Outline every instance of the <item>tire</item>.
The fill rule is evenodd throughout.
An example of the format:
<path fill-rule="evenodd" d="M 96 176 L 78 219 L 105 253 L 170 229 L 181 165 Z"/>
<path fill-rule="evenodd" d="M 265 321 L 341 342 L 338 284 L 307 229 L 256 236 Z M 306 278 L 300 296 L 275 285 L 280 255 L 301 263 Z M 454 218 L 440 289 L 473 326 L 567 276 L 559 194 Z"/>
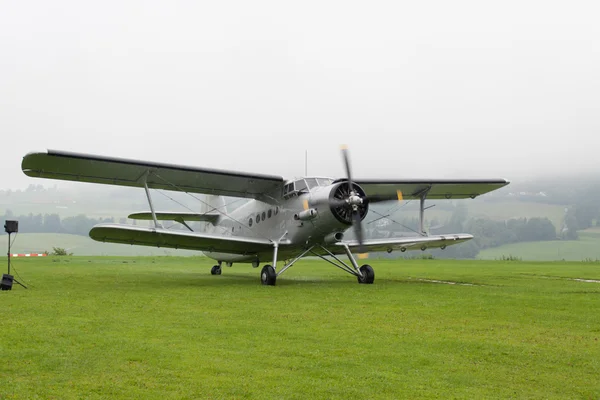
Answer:
<path fill-rule="evenodd" d="M 271 265 L 266 265 L 262 268 L 261 275 L 261 283 L 264 285 L 274 286 L 276 282 L 277 275 L 274 269 Z"/>
<path fill-rule="evenodd" d="M 221 275 L 221 267 L 218 265 L 216 265 L 211 268 L 211 275 Z"/>
<path fill-rule="evenodd" d="M 358 278 L 358 282 L 361 284 L 372 284 L 374 281 L 375 276 L 373 268 L 369 265 L 366 264 L 359 268 L 362 274 L 362 278 L 360 275 Z"/>

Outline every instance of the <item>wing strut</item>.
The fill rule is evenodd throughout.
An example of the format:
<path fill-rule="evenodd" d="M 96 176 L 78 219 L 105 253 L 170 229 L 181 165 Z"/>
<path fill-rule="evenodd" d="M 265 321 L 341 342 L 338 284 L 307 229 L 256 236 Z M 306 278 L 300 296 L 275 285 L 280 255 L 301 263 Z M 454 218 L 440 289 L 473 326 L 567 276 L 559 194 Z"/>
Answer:
<path fill-rule="evenodd" d="M 424 214 L 425 208 L 424 206 L 427 195 L 431 188 L 431 184 L 430 186 L 426 188 L 419 193 L 420 202 L 419 221 L 419 228 L 420 234 L 424 236 L 428 236 L 428 233 L 425 231 L 424 226 Z"/>
<path fill-rule="evenodd" d="M 146 171 L 142 178 L 146 195 L 149 203 L 149 205 L 151 212 L 155 225 L 156 228 L 163 228 L 163 227 L 158 221 L 153 205 L 149 190 L 147 183 L 147 179 L 149 175 L 150 171 L 151 170 L 146 170 Z"/>

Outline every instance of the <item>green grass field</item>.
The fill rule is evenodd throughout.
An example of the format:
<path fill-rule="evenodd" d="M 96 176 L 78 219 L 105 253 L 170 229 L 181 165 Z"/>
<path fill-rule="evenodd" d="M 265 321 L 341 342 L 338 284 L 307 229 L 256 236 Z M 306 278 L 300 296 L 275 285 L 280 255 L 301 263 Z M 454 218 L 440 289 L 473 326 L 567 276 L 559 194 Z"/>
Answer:
<path fill-rule="evenodd" d="M 359 285 L 354 278 L 322 262 L 309 260 L 299 263 L 280 277 L 275 288 L 259 285 L 259 271 L 243 264 L 224 269 L 222 276 L 210 276 L 211 261 L 201 257 L 93 258 L 80 257 L 15 259 L 14 266 L 30 287 L 28 291 L 16 285 L 11 292 L 0 292 L 2 308 L 0 398 L 30 399 L 109 398 L 276 398 L 295 399 L 318 398 L 360 399 L 369 398 L 600 398 L 600 283 L 575 281 L 580 278 L 600 280 L 600 263 L 535 263 L 419 260 L 391 261 L 371 260 L 376 272 L 375 285 Z M 459 282 L 452 285 L 430 281 Z"/>
<path fill-rule="evenodd" d="M 591 230 L 579 231 L 579 240 L 566 241 L 562 240 L 533 242 L 526 242 L 510 244 L 483 250 L 478 254 L 478 258 L 490 260 L 500 259 L 504 256 L 514 256 L 526 260 L 534 261 L 563 260 L 571 261 L 596 260 L 600 260 L 600 232 L 596 229 L 589 229 Z"/>

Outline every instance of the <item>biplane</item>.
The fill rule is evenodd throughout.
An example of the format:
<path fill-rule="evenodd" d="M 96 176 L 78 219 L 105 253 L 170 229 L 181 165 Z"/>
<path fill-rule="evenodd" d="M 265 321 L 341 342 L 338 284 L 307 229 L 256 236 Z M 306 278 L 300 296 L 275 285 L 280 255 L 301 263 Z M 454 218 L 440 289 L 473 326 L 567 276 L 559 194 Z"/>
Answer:
<path fill-rule="evenodd" d="M 287 180 L 280 176 L 194 167 L 53 150 L 29 153 L 22 159 L 22 172 L 31 177 L 144 188 L 150 210 L 129 215 L 131 219 L 152 221 L 150 226 L 106 223 L 94 226 L 88 234 L 95 241 L 201 251 L 216 262 L 210 273 L 220 276 L 222 264 L 248 263 L 256 268 L 265 263 L 259 276 L 263 285 L 275 285 L 277 278 L 304 256 L 316 256 L 356 277 L 359 283 L 372 284 L 376 275 L 369 264 L 359 266 L 355 254 L 443 248 L 470 240 L 474 236 L 464 233 L 431 236 L 424 228 L 425 201 L 435 199 L 471 199 L 509 184 L 505 179 L 435 180 L 399 180 L 365 179 L 353 180 L 348 150 L 341 148 L 346 175 L 338 179 L 314 176 Z M 382 239 L 364 238 L 363 221 L 373 203 L 406 200 L 419 200 L 419 235 Z M 206 195 L 197 199 L 204 205 L 200 212 L 156 211 L 153 205 L 150 189 L 158 189 Z M 249 200 L 231 212 L 227 211 L 226 197 L 244 198 Z M 183 229 L 166 229 L 162 221 L 177 221 Z M 348 229 L 354 230 L 354 239 L 348 240 L 343 236 Z M 280 270 L 277 263 L 286 260 Z M 195 231 L 191 225 L 201 225 Z"/>

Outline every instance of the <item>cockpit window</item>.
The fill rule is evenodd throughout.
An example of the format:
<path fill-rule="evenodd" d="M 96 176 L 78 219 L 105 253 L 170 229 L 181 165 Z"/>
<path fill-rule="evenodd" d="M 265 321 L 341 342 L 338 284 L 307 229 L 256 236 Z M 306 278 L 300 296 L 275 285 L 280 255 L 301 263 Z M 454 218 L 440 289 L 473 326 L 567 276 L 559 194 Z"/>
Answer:
<path fill-rule="evenodd" d="M 295 184 L 295 190 L 298 192 L 305 192 L 307 191 L 307 187 L 306 183 L 304 179 L 301 179 L 294 182 Z"/>
<path fill-rule="evenodd" d="M 319 186 L 316 178 L 305 178 L 305 181 L 309 189 L 312 189 Z"/>
<path fill-rule="evenodd" d="M 334 182 L 330 179 L 326 178 L 316 178 L 319 186 L 328 186 L 332 184 Z"/>

